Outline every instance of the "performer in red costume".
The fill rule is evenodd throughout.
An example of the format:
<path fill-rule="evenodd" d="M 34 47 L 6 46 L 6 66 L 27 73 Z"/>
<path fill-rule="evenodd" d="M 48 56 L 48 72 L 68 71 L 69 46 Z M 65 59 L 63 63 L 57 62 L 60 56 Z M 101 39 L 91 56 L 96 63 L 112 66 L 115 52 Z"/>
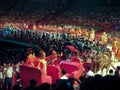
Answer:
<path fill-rule="evenodd" d="M 37 48 L 37 53 L 35 49 L 35 54 L 34 54 L 32 49 L 30 47 L 28 50 L 29 54 L 26 59 L 25 65 L 27 65 L 29 67 L 33 67 L 39 69 L 40 69 L 44 66 L 43 65 L 40 61 L 40 55 L 39 54 L 40 50 L 38 49 Z"/>
<path fill-rule="evenodd" d="M 115 55 L 117 52 L 117 48 L 118 50 L 117 44 L 118 46 L 118 41 L 116 37 L 114 38 L 113 39 L 112 46 L 112 50 L 114 53 Z"/>
<path fill-rule="evenodd" d="M 46 60 L 48 65 L 53 65 L 58 66 L 60 61 L 61 61 L 62 53 L 60 51 L 58 55 L 56 51 L 53 51 L 52 54 L 47 57 L 46 57 L 45 61 Z"/>
<path fill-rule="evenodd" d="M 28 52 L 29 54 L 26 59 L 25 65 L 31 66 L 34 67 L 34 62 L 36 61 L 34 61 L 36 57 L 33 53 L 33 51 L 30 47 L 28 50 Z"/>
<path fill-rule="evenodd" d="M 48 61 L 52 59 L 57 57 L 57 53 L 54 51 L 53 50 L 52 54 L 45 58 L 46 61 Z"/>
<path fill-rule="evenodd" d="M 71 58 L 71 62 L 77 62 L 81 63 L 81 60 L 78 55 L 78 52 L 74 52 L 73 55 L 72 60 Z"/>
<path fill-rule="evenodd" d="M 73 46 L 68 46 L 70 45 L 66 46 L 72 53 L 73 51 L 73 56 L 71 60 L 71 62 L 77 62 L 81 63 L 81 61 L 78 55 L 78 50 Z"/>
<path fill-rule="evenodd" d="M 58 66 L 59 66 L 59 64 L 61 60 L 61 58 L 63 54 L 62 52 L 58 52 L 57 57 L 54 59 L 53 64 L 53 65 Z"/>

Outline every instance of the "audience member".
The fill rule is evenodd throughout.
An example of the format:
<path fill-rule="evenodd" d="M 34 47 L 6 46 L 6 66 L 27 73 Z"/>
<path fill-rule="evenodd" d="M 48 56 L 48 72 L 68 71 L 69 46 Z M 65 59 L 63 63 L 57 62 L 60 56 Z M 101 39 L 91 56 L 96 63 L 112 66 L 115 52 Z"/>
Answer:
<path fill-rule="evenodd" d="M 24 89 L 27 90 L 37 90 L 36 85 L 36 80 L 35 79 L 31 79 L 29 83 L 30 85 L 26 88 Z"/>
<path fill-rule="evenodd" d="M 68 79 L 68 77 L 66 75 L 67 73 L 65 69 L 62 69 L 61 73 L 62 75 L 63 76 L 59 79 Z"/>

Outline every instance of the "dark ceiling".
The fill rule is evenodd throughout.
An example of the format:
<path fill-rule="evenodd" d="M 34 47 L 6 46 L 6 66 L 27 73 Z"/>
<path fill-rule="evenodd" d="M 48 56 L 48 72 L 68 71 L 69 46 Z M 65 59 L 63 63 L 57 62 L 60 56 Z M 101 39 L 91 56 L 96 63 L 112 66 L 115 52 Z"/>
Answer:
<path fill-rule="evenodd" d="M 84 4 L 85 5 L 89 4 L 93 5 L 91 4 L 105 5 L 109 5 L 113 6 L 111 5 L 116 6 L 120 6 L 120 0 L 0 0 L 0 5 L 5 5 L 3 6 L 8 5 L 13 6 L 13 7 L 20 3 L 25 4 L 29 3 L 30 2 L 35 2 L 41 4 L 45 4 L 46 6 L 46 3 L 58 3 L 56 4 L 61 3 L 66 3 L 70 4 L 75 3 L 80 3 L 81 5 Z"/>

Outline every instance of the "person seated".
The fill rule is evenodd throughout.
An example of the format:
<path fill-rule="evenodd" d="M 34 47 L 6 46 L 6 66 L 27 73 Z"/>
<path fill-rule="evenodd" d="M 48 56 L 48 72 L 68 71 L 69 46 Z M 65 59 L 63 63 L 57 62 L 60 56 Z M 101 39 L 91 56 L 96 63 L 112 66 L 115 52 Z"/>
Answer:
<path fill-rule="evenodd" d="M 46 60 L 48 65 L 53 65 L 55 60 L 57 59 L 57 55 L 56 51 L 52 51 L 52 54 L 46 57 L 45 60 Z"/>
<path fill-rule="evenodd" d="M 39 53 L 38 58 L 37 56 L 36 61 L 38 61 L 37 67 L 39 67 L 45 75 L 47 72 L 47 61 L 45 60 L 46 56 L 45 52 L 41 50 Z"/>
<path fill-rule="evenodd" d="M 74 54 L 71 60 L 71 62 L 77 62 L 81 63 L 81 61 L 78 55 L 78 52 L 74 52 Z"/>
<path fill-rule="evenodd" d="M 33 50 L 30 48 L 29 47 L 28 52 L 29 53 L 26 59 L 25 65 L 27 65 L 33 67 L 34 67 L 34 64 L 36 56 L 33 54 Z"/>
<path fill-rule="evenodd" d="M 35 68 L 39 69 L 43 66 L 40 61 L 40 57 L 36 56 L 36 57 L 33 62 L 34 69 Z"/>
<path fill-rule="evenodd" d="M 56 66 L 60 67 L 59 66 L 59 64 L 61 60 L 61 58 L 63 54 L 62 52 L 58 52 L 56 55 L 56 56 L 53 61 L 53 65 Z"/>
<path fill-rule="evenodd" d="M 29 66 L 31 66 L 38 69 L 42 69 L 40 70 L 44 73 L 46 73 L 46 69 L 47 61 L 44 59 L 46 59 L 46 55 L 44 51 L 38 48 L 36 48 L 35 51 L 35 55 L 33 55 L 31 50 L 30 48 L 30 53 L 27 57 L 25 64 Z"/>
<path fill-rule="evenodd" d="M 32 49 L 30 47 L 28 51 L 29 54 L 26 59 L 25 65 L 30 66 L 28 67 L 33 67 L 38 69 L 42 69 L 43 72 L 46 72 L 46 62 L 45 58 L 46 56 L 44 52 L 40 49 L 39 48 L 35 49 L 35 54 L 34 54 Z M 44 69 L 44 70 L 43 71 L 43 69 Z"/>
<path fill-rule="evenodd" d="M 53 50 L 51 55 L 48 56 L 44 59 L 47 61 L 52 59 L 53 58 L 57 57 L 57 52 Z"/>
<path fill-rule="evenodd" d="M 66 61 L 71 62 L 72 58 L 71 54 L 68 54 L 67 57 Z"/>
<path fill-rule="evenodd" d="M 50 65 L 59 66 L 60 60 L 61 62 L 62 53 L 60 52 L 57 53 L 57 52 L 53 50 L 52 54 L 45 58 L 46 62 L 47 60 L 47 65 Z"/>

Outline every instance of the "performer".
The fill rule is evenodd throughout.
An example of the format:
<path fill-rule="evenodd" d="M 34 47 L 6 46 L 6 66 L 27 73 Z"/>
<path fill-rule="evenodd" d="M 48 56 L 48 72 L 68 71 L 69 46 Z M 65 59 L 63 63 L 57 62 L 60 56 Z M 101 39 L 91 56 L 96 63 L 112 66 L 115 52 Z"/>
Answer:
<path fill-rule="evenodd" d="M 36 61 L 34 61 L 36 57 L 33 53 L 33 51 L 30 47 L 28 50 L 28 54 L 29 53 L 26 59 L 25 65 L 31 66 L 34 67 L 34 62 Z"/>
<path fill-rule="evenodd" d="M 116 37 L 114 38 L 113 39 L 112 46 L 112 50 L 115 55 L 117 52 L 118 46 L 117 48 L 118 42 Z"/>
<path fill-rule="evenodd" d="M 53 49 L 52 54 L 45 58 L 46 61 L 50 61 L 52 59 L 57 57 L 57 55 L 56 50 L 55 52 Z"/>
<path fill-rule="evenodd" d="M 51 55 L 45 58 L 47 59 L 44 60 L 47 60 L 47 64 L 49 65 L 53 65 L 58 66 L 61 60 L 62 54 L 61 52 L 58 52 L 58 55 L 56 51 L 53 51 Z"/>
<path fill-rule="evenodd" d="M 120 60 L 120 39 L 117 45 L 117 49 L 118 48 L 115 56 L 119 59 L 117 60 Z"/>
<path fill-rule="evenodd" d="M 62 58 L 63 53 L 62 52 L 58 52 L 56 60 L 55 59 L 53 63 L 55 66 L 59 66 L 59 64 Z"/>
<path fill-rule="evenodd" d="M 101 42 L 104 46 L 105 43 L 107 43 L 107 36 L 106 32 L 103 32 L 102 36 L 101 34 Z"/>
<path fill-rule="evenodd" d="M 45 60 L 46 56 L 45 52 L 44 51 L 40 51 L 40 63 L 39 63 L 42 71 L 43 71 L 44 74 L 48 73 L 47 72 L 47 61 Z"/>
<path fill-rule="evenodd" d="M 78 36 L 79 38 L 82 34 L 81 26 L 78 31 Z"/>
<path fill-rule="evenodd" d="M 37 27 L 36 28 L 36 24 L 33 24 L 33 30 L 36 31 Z"/>
<path fill-rule="evenodd" d="M 66 57 L 66 61 L 71 62 L 72 58 L 72 55 L 70 54 L 69 53 Z"/>
<path fill-rule="evenodd" d="M 71 58 L 71 62 L 77 62 L 81 63 L 81 60 L 78 55 L 78 52 L 74 52 L 73 55 L 72 60 Z"/>
<path fill-rule="evenodd" d="M 44 72 L 42 73 L 46 73 L 46 67 L 47 63 L 45 59 L 46 57 L 46 56 L 45 52 L 38 48 L 38 49 L 35 50 L 35 55 L 32 54 L 32 50 L 30 48 L 29 51 L 29 55 L 27 57 L 25 64 L 29 66 L 31 66 L 35 68 L 40 69 Z"/>
<path fill-rule="evenodd" d="M 93 41 L 95 38 L 95 32 L 93 28 L 92 28 L 90 32 L 89 39 L 91 41 Z"/>

